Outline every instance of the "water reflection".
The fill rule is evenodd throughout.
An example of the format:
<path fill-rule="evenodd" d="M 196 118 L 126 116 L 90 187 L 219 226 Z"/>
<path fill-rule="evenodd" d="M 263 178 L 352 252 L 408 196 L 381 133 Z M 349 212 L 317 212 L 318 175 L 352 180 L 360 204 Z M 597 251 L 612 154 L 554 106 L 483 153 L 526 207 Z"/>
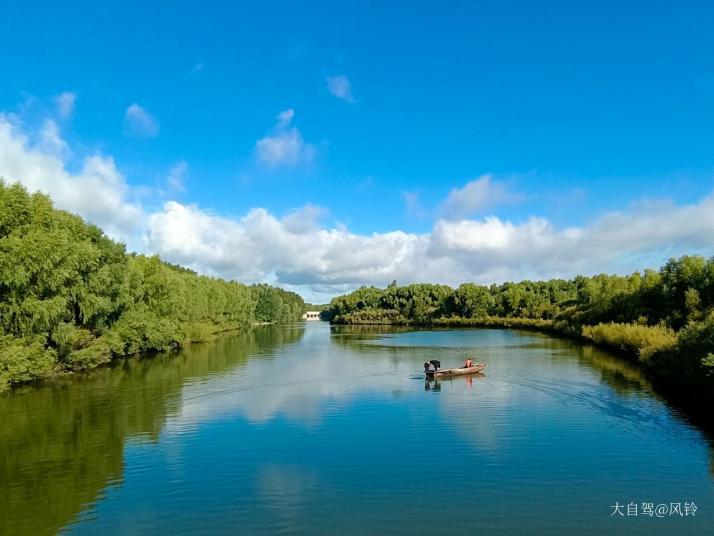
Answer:
<path fill-rule="evenodd" d="M 240 335 L 224 335 L 212 344 L 195 345 L 176 355 L 163 355 L 145 359 L 127 359 L 113 367 L 96 370 L 89 374 L 35 387 L 26 387 L 0 397 L 0 493 L 0 534 L 53 534 L 68 523 L 88 505 L 100 498 L 105 486 L 121 484 L 123 477 L 123 452 L 127 440 L 154 441 L 166 424 L 168 417 L 183 406 L 181 389 L 221 375 L 248 362 L 250 356 L 267 356 L 272 349 L 298 341 L 304 333 L 304 328 L 280 329 L 265 327 Z"/>
<path fill-rule="evenodd" d="M 430 379 L 426 378 L 424 381 L 424 391 L 440 392 L 441 388 L 442 382 L 447 382 L 451 383 L 456 382 L 461 382 L 468 388 L 473 388 L 474 382 L 487 377 L 485 373 L 475 373 L 467 376 L 459 376 L 447 379 L 435 378 Z"/>
<path fill-rule="evenodd" d="M 188 446 L 221 440 L 215 429 L 226 431 L 224 457 L 202 459 L 202 471 L 215 471 L 216 487 L 226 497 L 236 493 L 227 509 L 240 510 L 242 522 L 269 522 L 276 533 L 304 531 L 306 521 L 330 510 L 339 515 L 342 500 L 385 502 L 379 523 L 396 522 L 398 512 L 388 501 L 418 488 L 419 469 L 399 464 L 401 448 L 414 465 L 431 463 L 435 451 L 446 466 L 430 485 L 443 485 L 444 497 L 457 481 L 462 486 L 493 485 L 493 493 L 509 485 L 541 493 L 551 478 L 565 486 L 575 470 L 601 479 L 610 461 L 597 451 L 597 442 L 622 448 L 617 464 L 636 463 L 639 447 L 653 464 L 680 447 L 695 456 L 704 439 L 698 431 L 685 427 L 655 395 L 647 378 L 637 369 L 605 352 L 537 334 L 494 330 L 415 331 L 378 327 L 334 327 L 319 324 L 262 328 L 246 334 L 223 336 L 213 343 L 194 346 L 178 354 L 123 361 L 113 368 L 43 386 L 29 387 L 0 398 L 0 534 L 52 534 L 79 518 L 87 524 L 102 513 L 93 513 L 89 505 L 112 501 L 112 490 L 128 486 L 127 473 L 149 480 L 152 463 L 127 468 L 127 449 L 145 454 L 160 451 L 177 493 L 191 496 L 198 491 L 186 484 L 184 472 L 198 454 Z M 476 349 L 480 360 L 489 362 L 488 375 L 428 381 L 421 372 L 423 362 L 437 357 L 444 367 L 458 365 Z M 471 460 L 479 478 L 463 480 L 461 459 Z M 690 460 L 677 460 L 679 470 L 691 470 Z M 545 466 L 552 475 L 535 474 Z M 587 465 L 572 457 L 578 451 Z M 399 515 L 411 510 L 402 504 Z M 152 500 L 134 489 L 140 499 Z M 657 441 L 666 441 L 657 453 Z M 348 484 L 358 487 L 348 494 Z"/>

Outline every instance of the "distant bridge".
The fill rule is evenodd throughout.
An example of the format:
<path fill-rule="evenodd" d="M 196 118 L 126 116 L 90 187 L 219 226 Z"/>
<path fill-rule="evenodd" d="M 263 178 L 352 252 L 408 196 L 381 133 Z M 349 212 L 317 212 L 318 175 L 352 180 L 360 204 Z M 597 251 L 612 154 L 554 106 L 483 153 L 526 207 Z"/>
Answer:
<path fill-rule="evenodd" d="M 320 318 L 320 311 L 307 311 L 302 315 L 302 319 L 307 320 L 319 320 Z"/>

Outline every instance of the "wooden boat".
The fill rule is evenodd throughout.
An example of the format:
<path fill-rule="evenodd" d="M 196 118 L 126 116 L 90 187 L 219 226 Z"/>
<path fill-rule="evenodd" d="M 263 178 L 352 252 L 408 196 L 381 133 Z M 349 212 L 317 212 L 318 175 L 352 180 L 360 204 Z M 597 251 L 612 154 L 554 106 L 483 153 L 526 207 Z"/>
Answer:
<path fill-rule="evenodd" d="M 443 377 L 464 375 L 468 375 L 483 372 L 487 365 L 477 363 L 470 367 L 465 367 L 444 369 L 440 369 L 433 372 L 426 372 L 427 377 Z"/>

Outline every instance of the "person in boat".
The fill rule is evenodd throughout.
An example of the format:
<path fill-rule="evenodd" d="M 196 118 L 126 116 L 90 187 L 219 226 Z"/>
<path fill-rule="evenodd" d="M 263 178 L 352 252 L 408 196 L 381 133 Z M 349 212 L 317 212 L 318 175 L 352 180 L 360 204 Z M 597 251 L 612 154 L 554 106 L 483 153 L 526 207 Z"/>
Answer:
<path fill-rule="evenodd" d="M 431 364 L 434 366 L 435 370 L 438 370 L 441 366 L 441 362 L 438 360 L 431 360 L 430 363 Z"/>
<path fill-rule="evenodd" d="M 466 358 L 464 368 L 470 368 L 474 367 L 474 363 L 472 359 L 470 358 Z"/>
<path fill-rule="evenodd" d="M 433 374 L 437 370 L 435 365 L 433 363 L 429 362 L 425 362 L 424 365 L 424 370 L 426 374 Z"/>

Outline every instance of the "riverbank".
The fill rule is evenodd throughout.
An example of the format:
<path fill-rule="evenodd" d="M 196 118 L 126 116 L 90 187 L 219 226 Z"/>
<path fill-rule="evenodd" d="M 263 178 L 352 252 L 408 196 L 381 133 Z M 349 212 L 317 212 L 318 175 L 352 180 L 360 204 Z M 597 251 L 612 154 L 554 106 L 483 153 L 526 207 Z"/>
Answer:
<path fill-rule="evenodd" d="M 187 338 L 173 341 L 169 347 L 138 349 L 134 351 L 112 352 L 111 348 L 101 336 L 91 341 L 87 347 L 92 353 L 92 359 L 83 358 L 82 349 L 74 353 L 72 360 L 57 361 L 55 351 L 43 349 L 38 344 L 33 348 L 22 345 L 22 340 L 14 346 L 11 341 L 5 343 L 0 361 L 0 393 L 11 390 L 16 387 L 37 382 L 50 381 L 108 366 L 122 359 L 133 358 L 140 355 L 152 356 L 178 351 L 192 345 L 211 342 L 221 335 L 232 332 L 249 330 L 251 326 L 241 325 L 209 327 L 205 325 L 185 327 L 183 331 L 189 334 Z M 19 353 L 26 355 L 32 350 L 34 354 L 22 361 L 13 358 Z M 15 363 L 14 367 L 10 368 L 3 363 Z"/>

